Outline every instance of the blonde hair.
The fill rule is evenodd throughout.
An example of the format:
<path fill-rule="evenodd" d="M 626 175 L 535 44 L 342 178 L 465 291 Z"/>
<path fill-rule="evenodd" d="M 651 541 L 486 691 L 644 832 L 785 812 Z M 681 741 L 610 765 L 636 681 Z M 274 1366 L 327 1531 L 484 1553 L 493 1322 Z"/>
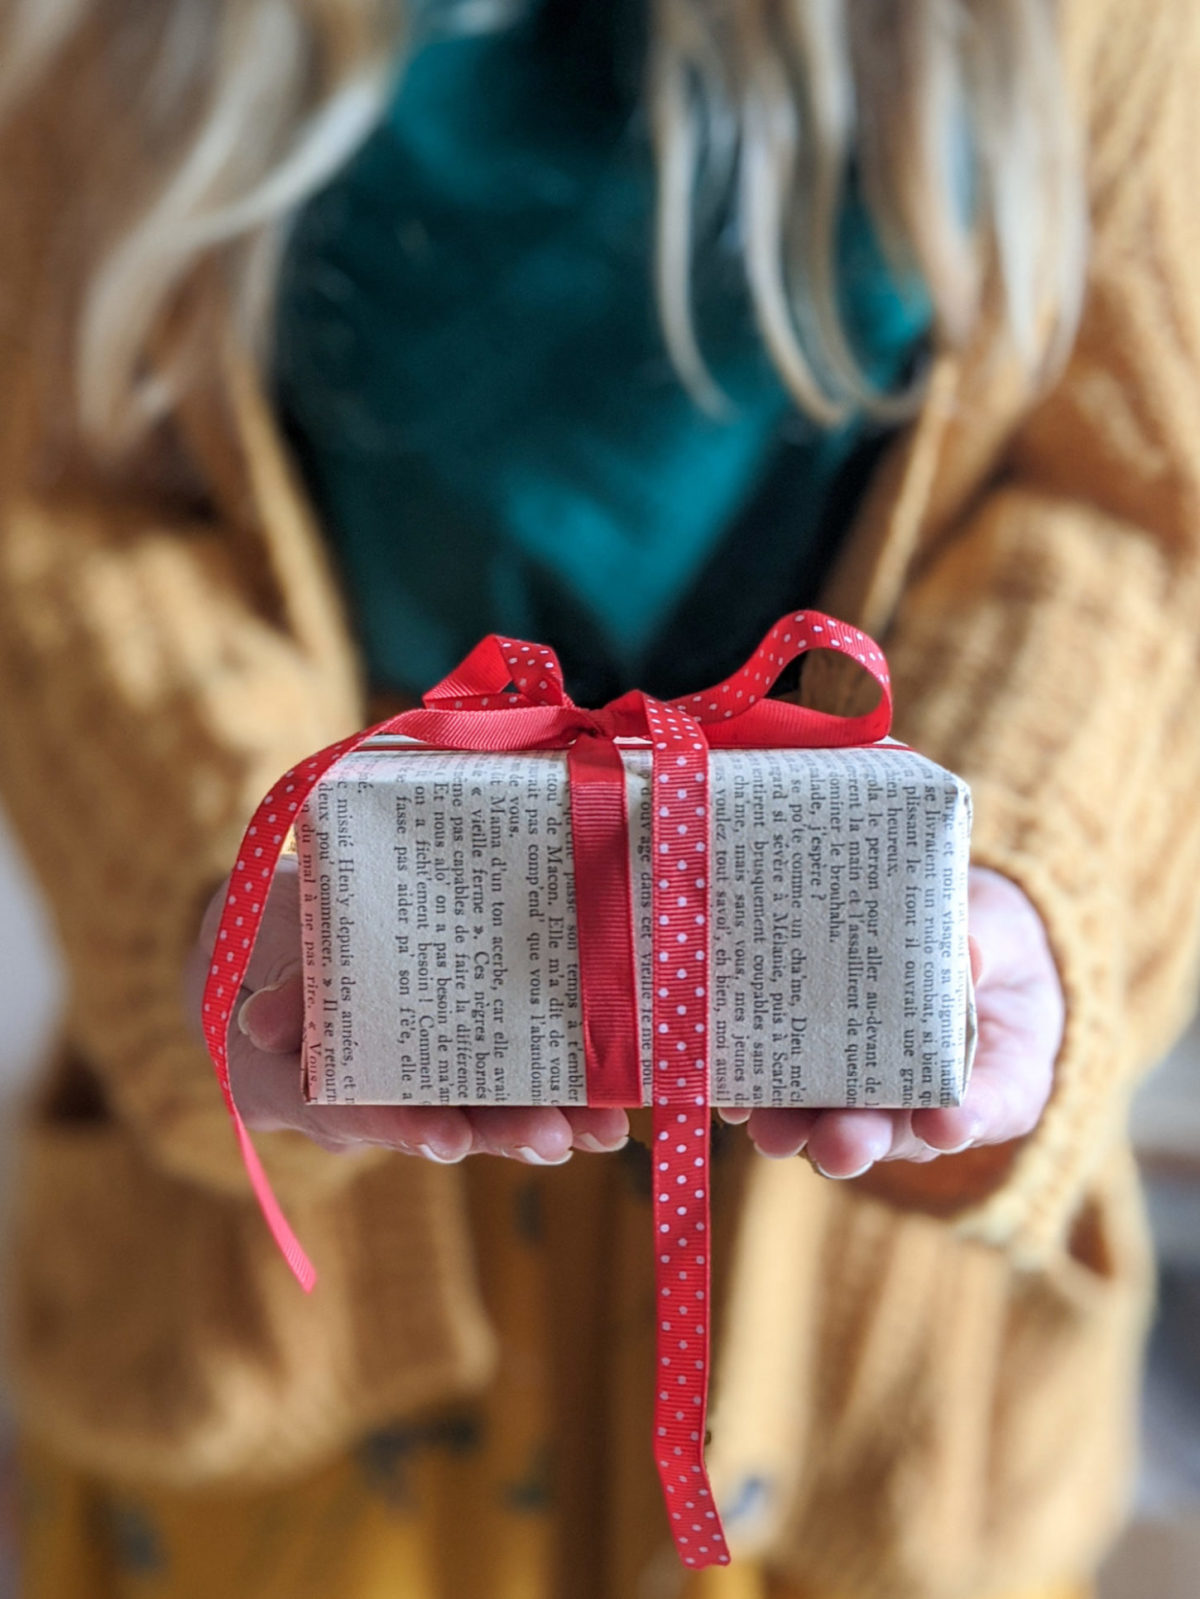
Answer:
<path fill-rule="evenodd" d="M 1068 348 L 1080 306 L 1086 236 L 1080 167 L 1057 46 L 1054 0 L 653 0 L 646 97 L 659 178 L 654 273 L 664 339 L 678 370 L 702 403 L 721 408 L 696 336 L 689 292 L 706 216 L 722 206 L 733 216 L 757 324 L 772 361 L 801 408 L 828 424 L 860 405 L 886 416 L 913 406 L 918 393 L 880 395 L 857 364 L 838 307 L 836 223 L 852 169 L 889 259 L 898 271 L 919 274 L 932 305 L 935 346 L 962 346 L 994 288 L 998 330 L 1036 381 Z M 78 121 L 79 190 L 91 189 L 74 312 L 73 382 L 80 434 L 99 451 L 125 450 L 164 417 L 211 357 L 212 318 L 232 315 L 241 336 L 266 358 L 280 248 L 290 217 L 364 142 L 384 111 L 400 58 L 417 45 L 403 0 L 5 0 L 1 0 L 0 117 L 13 111 L 38 83 L 55 96 L 56 116 Z M 503 22 L 495 0 L 425 0 L 426 16 L 449 3 L 459 27 Z M 115 94 L 125 100 L 108 133 L 98 127 Z"/>

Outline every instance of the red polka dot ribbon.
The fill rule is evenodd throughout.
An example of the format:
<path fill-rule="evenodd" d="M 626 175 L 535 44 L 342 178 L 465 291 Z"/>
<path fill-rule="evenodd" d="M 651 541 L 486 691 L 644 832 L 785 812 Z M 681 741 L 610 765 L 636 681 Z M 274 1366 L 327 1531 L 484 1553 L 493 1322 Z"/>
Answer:
<path fill-rule="evenodd" d="M 232 1096 L 227 1050 L 230 1021 L 239 999 L 271 878 L 296 811 L 327 770 L 371 737 L 396 733 L 442 748 L 490 751 L 567 748 L 589 1102 L 638 1105 L 642 1094 L 623 767 L 613 740 L 639 737 L 651 743 L 653 792 L 653 1168 L 658 1332 L 654 1443 L 671 1526 L 681 1560 L 694 1567 L 728 1563 L 729 1555 L 704 1463 L 710 1332 L 709 1163 L 709 994 L 710 820 L 708 752 L 710 748 L 849 747 L 875 743 L 889 733 L 891 700 L 886 661 L 870 637 L 821 613 L 804 611 L 781 618 L 741 670 L 709 690 L 672 702 L 658 702 L 636 690 L 595 711 L 577 706 L 566 696 L 559 661 L 546 647 L 491 635 L 415 708 L 332 745 L 288 770 L 260 804 L 242 840 L 223 911 L 203 1000 L 204 1032 L 255 1195 L 275 1238 L 302 1287 L 312 1289 L 316 1273 L 278 1206 Z M 794 658 L 821 648 L 854 658 L 882 689 L 876 708 L 862 716 L 842 717 L 766 697 L 781 672 Z"/>

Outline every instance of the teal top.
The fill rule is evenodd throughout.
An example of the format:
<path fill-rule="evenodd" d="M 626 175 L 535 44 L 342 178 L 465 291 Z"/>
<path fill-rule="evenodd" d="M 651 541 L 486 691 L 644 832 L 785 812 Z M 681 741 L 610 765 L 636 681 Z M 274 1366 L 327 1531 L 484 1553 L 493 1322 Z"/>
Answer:
<path fill-rule="evenodd" d="M 707 417 L 680 383 L 666 354 L 651 291 L 654 171 L 638 94 L 644 42 L 640 0 L 539 0 L 501 31 L 435 38 L 417 52 L 381 126 L 341 175 L 301 213 L 285 259 L 278 318 L 278 403 L 339 558 L 375 685 L 417 692 L 448 671 L 483 633 L 497 630 L 555 645 L 577 694 L 593 703 L 635 684 L 661 694 L 682 693 L 733 669 L 780 610 L 811 599 L 880 440 L 865 419 L 825 431 L 800 416 L 772 370 L 753 327 L 730 221 L 714 217 L 697 272 L 696 319 L 707 364 L 733 405 L 726 421 Z M 895 383 L 917 358 L 930 318 L 920 287 L 894 282 L 853 195 L 842 208 L 839 249 L 845 320 L 868 372 L 882 387 Z"/>

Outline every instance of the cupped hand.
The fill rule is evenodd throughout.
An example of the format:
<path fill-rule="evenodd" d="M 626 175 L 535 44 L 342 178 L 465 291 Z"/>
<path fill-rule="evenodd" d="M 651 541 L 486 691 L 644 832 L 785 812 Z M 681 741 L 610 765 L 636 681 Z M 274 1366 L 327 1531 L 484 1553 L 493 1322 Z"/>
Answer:
<path fill-rule="evenodd" d="M 539 1165 L 561 1164 L 576 1150 L 602 1152 L 620 1148 L 629 1135 L 625 1110 L 604 1108 L 320 1106 L 307 1104 L 302 1095 L 300 1051 L 303 1023 L 298 871 L 294 858 L 286 857 L 277 866 L 229 1039 L 230 1074 L 235 1101 L 248 1127 L 254 1131 L 297 1130 L 331 1152 L 350 1153 L 369 1145 L 382 1145 L 442 1163 L 454 1163 L 473 1153 L 491 1153 Z M 211 959 L 225 894 L 222 886 L 209 905 L 188 973 L 189 997 L 198 1023 L 204 980 Z"/>
<path fill-rule="evenodd" d="M 973 1148 L 1010 1144 L 1033 1130 L 1049 1098 L 1064 1021 L 1063 993 L 1041 920 L 1027 897 L 1012 881 L 989 869 L 971 868 L 969 886 L 969 931 L 979 1030 L 975 1066 L 961 1107 L 908 1112 L 873 1110 L 722 1110 L 725 1121 L 744 1123 L 761 1153 L 779 1159 L 804 1152 L 825 1176 L 845 1179 L 864 1175 L 876 1162 L 899 1161 L 925 1163 Z"/>

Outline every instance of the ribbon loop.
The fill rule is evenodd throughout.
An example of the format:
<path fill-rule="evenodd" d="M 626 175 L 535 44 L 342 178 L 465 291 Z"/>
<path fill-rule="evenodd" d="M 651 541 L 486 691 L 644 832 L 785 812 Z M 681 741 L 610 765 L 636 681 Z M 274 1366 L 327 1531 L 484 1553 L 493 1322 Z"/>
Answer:
<path fill-rule="evenodd" d="M 475 646 L 459 666 L 425 694 L 421 703 L 428 709 L 488 708 L 489 699 L 512 705 L 573 705 L 565 690 L 561 666 L 554 651 L 544 646 L 489 634 Z"/>
<path fill-rule="evenodd" d="M 687 710 L 703 725 L 710 744 L 725 747 L 846 747 L 876 742 L 887 736 L 891 726 L 892 706 L 888 668 L 882 652 L 868 635 L 820 612 L 802 611 L 783 617 L 769 629 L 751 658 L 733 674 L 712 687 L 672 703 Z M 881 697 L 872 711 L 851 718 L 766 698 L 782 673 L 795 660 L 817 650 L 829 650 L 855 662 L 879 684 Z"/>
<path fill-rule="evenodd" d="M 440 748 L 484 751 L 567 749 L 585 1052 L 590 1103 L 630 1106 L 643 1103 L 638 993 L 633 933 L 625 772 L 615 739 L 646 738 L 652 749 L 653 952 L 652 1059 L 658 1338 L 655 1420 L 656 1459 L 680 1556 L 690 1567 L 726 1563 L 729 1557 L 703 1461 L 709 1356 L 709 994 L 710 818 L 708 752 L 710 748 L 844 747 L 878 742 L 890 728 L 891 698 L 886 661 L 868 636 L 820 613 L 802 611 L 780 619 L 744 667 L 709 690 L 664 704 L 634 690 L 595 712 L 576 706 L 566 693 L 560 663 L 547 647 L 490 635 L 424 697 L 421 708 L 401 713 L 309 757 L 286 773 L 258 807 L 245 834 L 229 887 L 203 999 L 203 1029 L 252 1186 L 273 1235 L 304 1289 L 312 1289 L 316 1274 L 276 1202 L 232 1095 L 227 1036 L 284 838 L 305 798 L 329 769 L 373 736 L 393 733 Z M 789 662 L 819 648 L 854 658 L 880 684 L 880 702 L 864 716 L 842 717 L 766 697 Z"/>

